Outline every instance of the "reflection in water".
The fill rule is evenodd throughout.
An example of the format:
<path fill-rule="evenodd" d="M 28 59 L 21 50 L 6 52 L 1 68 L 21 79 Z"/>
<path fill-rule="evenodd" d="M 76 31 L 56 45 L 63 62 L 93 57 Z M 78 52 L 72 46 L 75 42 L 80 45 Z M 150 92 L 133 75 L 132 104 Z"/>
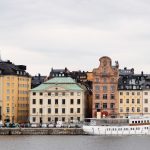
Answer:
<path fill-rule="evenodd" d="M 0 150 L 134 150 L 132 149 L 139 150 L 149 150 L 150 148 L 150 136 L 0 136 Z"/>

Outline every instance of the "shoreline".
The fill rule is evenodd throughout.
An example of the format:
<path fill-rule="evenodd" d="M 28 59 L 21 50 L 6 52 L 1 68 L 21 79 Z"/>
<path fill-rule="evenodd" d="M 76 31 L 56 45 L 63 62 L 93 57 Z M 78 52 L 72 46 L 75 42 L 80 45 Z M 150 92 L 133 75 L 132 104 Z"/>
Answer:
<path fill-rule="evenodd" d="M 0 135 L 87 135 L 83 130 L 82 128 L 1 128 L 0 131 Z"/>

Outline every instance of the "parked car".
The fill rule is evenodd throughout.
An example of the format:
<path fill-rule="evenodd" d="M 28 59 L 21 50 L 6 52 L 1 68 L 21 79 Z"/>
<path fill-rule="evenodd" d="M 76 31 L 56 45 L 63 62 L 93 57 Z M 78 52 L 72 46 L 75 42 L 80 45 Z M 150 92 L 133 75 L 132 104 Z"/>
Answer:
<path fill-rule="evenodd" d="M 61 121 L 57 121 L 56 128 L 60 128 L 63 127 L 63 122 Z"/>
<path fill-rule="evenodd" d="M 50 123 L 49 125 L 48 123 L 48 128 L 52 128 L 56 126 L 55 125 L 54 123 Z"/>
<path fill-rule="evenodd" d="M 35 123 L 32 123 L 31 126 L 31 128 L 35 128 L 39 127 L 39 125 Z"/>
<path fill-rule="evenodd" d="M 47 128 L 47 124 L 46 123 L 42 123 L 44 124 L 41 124 L 42 129 L 43 128 Z"/>

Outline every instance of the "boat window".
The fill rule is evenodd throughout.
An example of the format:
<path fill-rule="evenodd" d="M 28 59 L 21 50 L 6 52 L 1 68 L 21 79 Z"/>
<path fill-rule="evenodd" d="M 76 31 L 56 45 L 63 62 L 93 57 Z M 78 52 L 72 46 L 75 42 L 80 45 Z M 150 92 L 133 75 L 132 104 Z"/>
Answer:
<path fill-rule="evenodd" d="M 144 120 L 144 123 L 146 123 L 146 120 Z"/>
<path fill-rule="evenodd" d="M 131 122 L 134 123 L 134 121 Z"/>
<path fill-rule="evenodd" d="M 137 122 L 140 123 L 140 121 Z"/>
<path fill-rule="evenodd" d="M 143 121 L 140 122 L 143 123 Z"/>
<path fill-rule="evenodd" d="M 149 123 L 149 120 L 147 120 L 147 123 Z"/>
<path fill-rule="evenodd" d="M 134 122 L 137 123 L 137 121 Z"/>

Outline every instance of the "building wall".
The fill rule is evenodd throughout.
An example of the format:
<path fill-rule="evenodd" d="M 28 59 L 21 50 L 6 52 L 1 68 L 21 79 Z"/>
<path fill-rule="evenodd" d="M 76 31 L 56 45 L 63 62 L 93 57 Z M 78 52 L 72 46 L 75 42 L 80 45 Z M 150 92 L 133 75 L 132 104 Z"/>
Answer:
<path fill-rule="evenodd" d="M 100 111 L 102 115 L 102 116 L 113 117 L 117 117 L 118 103 L 118 93 L 117 89 L 118 85 L 118 76 L 119 78 L 118 67 L 119 67 L 117 63 L 116 62 L 116 66 L 112 66 L 112 63 L 110 58 L 108 57 L 104 57 L 100 58 L 100 63 L 99 67 L 93 70 L 93 107 L 92 116 L 95 117 L 96 117 L 97 112 Z M 115 98 L 111 98 L 111 94 L 113 97 Z M 107 99 L 106 97 L 107 95 Z"/>
<path fill-rule="evenodd" d="M 48 123 L 51 121 L 57 121 L 56 118 L 57 118 L 62 121 L 69 122 L 72 118 L 72 120 L 76 120 L 78 119 L 81 121 L 84 119 L 85 115 L 85 98 L 84 91 L 70 91 L 60 88 L 62 87 L 57 87 L 57 91 L 55 86 L 52 88 L 45 91 L 37 91 L 35 92 L 31 90 L 30 95 L 30 122 L 33 123 L 41 123 L 40 120 L 42 120 L 42 123 Z M 40 104 L 39 102 L 41 98 L 43 100 L 43 104 Z M 74 101 L 74 103 L 72 105 L 70 102 L 72 98 Z M 58 99 L 58 104 L 55 104 L 55 99 Z M 62 99 L 65 99 L 65 104 L 62 104 Z M 80 99 L 80 104 L 77 104 L 77 99 Z M 48 104 L 48 99 L 52 100 L 51 101 L 51 104 Z M 66 109 L 65 110 L 65 113 L 62 113 L 62 108 Z M 37 109 L 35 113 L 33 113 L 33 108 Z M 43 112 L 41 114 L 39 108 L 42 108 Z M 48 108 L 52 109 L 50 113 L 48 113 Z M 33 99 L 35 99 L 36 103 L 37 104 L 33 104 Z M 70 113 L 70 109 L 73 108 L 73 113 Z M 80 113 L 77 112 L 77 108 L 80 108 Z M 58 109 L 58 113 L 55 113 L 55 109 Z M 54 95 L 58 92 L 58 96 Z M 71 95 L 71 93 L 72 92 L 75 94 Z M 63 116 L 66 119 L 64 120 L 63 120 Z M 33 95 L 33 93 L 36 93 L 36 95 Z M 48 93 L 51 93 L 51 95 L 48 95 Z M 41 96 L 40 93 L 43 93 Z M 64 93 L 65 93 L 65 95 L 61 94 Z M 77 118 L 78 116 L 79 118 Z M 35 118 L 35 122 L 34 120 Z"/>
<path fill-rule="evenodd" d="M 10 121 L 11 122 L 17 122 L 21 123 L 22 122 L 26 122 L 28 117 L 26 113 L 23 112 L 29 112 L 29 106 L 27 105 L 29 101 L 29 93 L 28 93 L 30 89 L 31 85 L 31 80 L 29 77 L 25 77 L 21 76 L 21 77 L 13 75 L 6 75 L 0 77 L 2 84 L 1 92 L 2 94 L 2 118 L 5 123 L 6 119 L 9 119 Z M 19 104 L 26 104 L 20 108 L 21 105 Z M 24 81 L 20 81 L 21 78 Z M 23 93 L 22 95 L 19 93 Z M 21 111 L 24 110 L 26 111 Z"/>
<path fill-rule="evenodd" d="M 139 90 L 119 90 L 119 117 L 124 118 L 129 117 L 127 116 L 131 116 L 142 115 L 143 113 L 143 92 Z"/>
<path fill-rule="evenodd" d="M 146 90 L 143 90 L 143 115 L 148 116 L 150 116 L 150 89 Z"/>

